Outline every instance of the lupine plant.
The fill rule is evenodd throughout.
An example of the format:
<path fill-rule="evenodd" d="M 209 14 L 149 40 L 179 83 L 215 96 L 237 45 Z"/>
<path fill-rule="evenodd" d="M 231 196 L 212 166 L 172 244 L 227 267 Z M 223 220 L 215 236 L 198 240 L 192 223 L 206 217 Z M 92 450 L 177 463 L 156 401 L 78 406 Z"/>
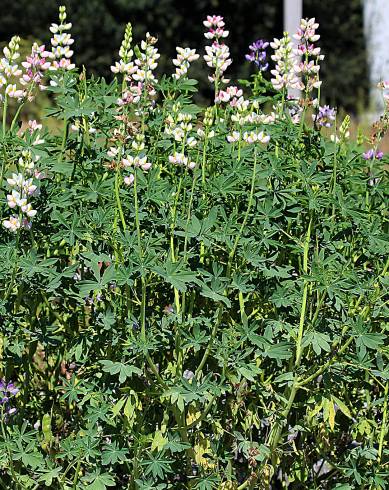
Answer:
<path fill-rule="evenodd" d="M 178 47 L 171 74 L 158 74 L 158 40 L 149 33 L 136 45 L 128 23 L 117 60 L 112 64 L 113 82 L 90 77 L 71 62 L 73 39 L 65 8 L 60 6 L 59 23 L 51 25 L 51 50 L 35 44 L 28 59 L 19 64 L 19 37 L 12 38 L 0 62 L 1 105 L 2 113 L 0 187 L 2 232 L 0 242 L 0 487 L 6 489 L 103 490 L 107 488 L 128 489 L 386 489 L 389 476 L 388 417 L 389 368 L 388 325 L 388 161 L 379 146 L 389 124 L 388 81 L 381 84 L 387 108 L 368 141 L 350 141 L 350 117 L 340 121 L 335 110 L 321 102 L 319 72 L 321 58 L 315 19 L 303 19 L 293 45 L 291 37 L 251 43 L 246 60 L 253 63 L 253 79 L 232 86 L 227 78 L 230 59 L 224 19 L 216 14 L 205 19 L 205 66 L 214 89 L 214 100 L 206 107 L 194 104 L 198 81 L 189 78 L 191 63 L 200 63 L 201 49 Z M 44 88 L 52 101 L 43 121 L 22 121 L 23 105 Z M 9 115 L 9 98 L 17 99 L 17 113 Z M 55 129 L 48 125 L 48 118 L 56 118 Z M 289 89 L 301 89 L 301 97 L 292 94 Z"/>

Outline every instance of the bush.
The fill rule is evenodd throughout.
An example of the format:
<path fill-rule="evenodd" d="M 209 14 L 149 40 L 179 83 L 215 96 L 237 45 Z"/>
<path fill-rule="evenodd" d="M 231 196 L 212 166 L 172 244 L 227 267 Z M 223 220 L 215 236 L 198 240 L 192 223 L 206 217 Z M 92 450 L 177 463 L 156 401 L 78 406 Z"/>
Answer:
<path fill-rule="evenodd" d="M 222 19 L 208 18 L 208 61 L 216 103 L 204 108 L 192 103 L 198 82 L 187 77 L 188 66 L 198 57 L 194 51 L 178 50 L 176 76 L 153 77 L 158 58 L 154 38 L 148 34 L 140 46 L 133 46 L 131 28 L 128 24 L 112 84 L 80 73 L 72 66 L 66 11 L 60 8 L 60 25 L 53 25 L 53 50 L 34 46 L 19 87 L 11 81 L 20 75 L 17 68 L 18 39 L 13 37 L 1 65 L 4 76 L 1 183 L 2 192 L 1 281 L 0 487 L 9 489 L 130 489 L 387 488 L 388 361 L 386 288 L 388 284 L 387 185 L 385 158 L 377 147 L 387 124 L 387 112 L 379 123 L 371 149 L 363 155 L 360 144 L 348 142 L 348 117 L 340 124 L 333 109 L 320 106 L 315 94 L 321 89 L 317 69 L 321 51 L 314 47 L 316 24 L 303 20 L 299 43 L 308 63 L 298 69 L 287 37 L 274 44 L 276 65 L 270 83 L 266 78 L 265 44 L 253 45 L 251 56 L 260 70 L 240 88 L 223 86 L 229 59 Z M 20 109 L 42 83 L 44 74 L 51 81 L 47 89 L 56 102 L 46 113 L 58 122 L 50 132 L 34 120 L 19 128 Z M 6 128 L 8 101 L 17 100 L 20 108 Z M 302 88 L 301 101 L 286 96 L 291 86 Z"/>

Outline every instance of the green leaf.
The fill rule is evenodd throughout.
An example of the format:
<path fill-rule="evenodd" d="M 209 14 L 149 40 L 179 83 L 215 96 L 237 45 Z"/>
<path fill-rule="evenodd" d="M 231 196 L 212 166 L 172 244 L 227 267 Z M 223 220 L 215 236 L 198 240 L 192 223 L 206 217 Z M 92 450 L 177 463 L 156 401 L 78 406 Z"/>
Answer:
<path fill-rule="evenodd" d="M 108 360 L 99 361 L 103 366 L 103 371 L 112 374 L 112 375 L 119 374 L 119 382 L 122 383 L 128 378 L 132 377 L 133 374 L 138 374 L 138 375 L 142 374 L 142 370 L 132 365 L 127 365 L 119 362 L 115 362 Z"/>

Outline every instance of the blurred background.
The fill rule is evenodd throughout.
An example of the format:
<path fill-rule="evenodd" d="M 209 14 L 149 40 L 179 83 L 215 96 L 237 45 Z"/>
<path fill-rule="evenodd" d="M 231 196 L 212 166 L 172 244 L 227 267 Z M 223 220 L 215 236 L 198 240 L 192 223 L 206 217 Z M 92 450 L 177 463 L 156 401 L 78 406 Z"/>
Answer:
<path fill-rule="evenodd" d="M 48 45 L 50 38 L 49 25 L 58 19 L 58 5 L 63 4 L 67 7 L 69 20 L 73 23 L 72 35 L 75 39 L 75 61 L 78 66 L 85 65 L 89 73 L 111 78 L 110 66 L 117 57 L 126 22 L 132 21 L 135 42 L 139 42 L 148 30 L 159 38 L 158 46 L 161 53 L 159 72 L 170 73 L 174 72 L 171 60 L 175 55 L 175 46 L 190 46 L 202 53 L 206 43 L 202 22 L 207 14 L 219 14 L 224 16 L 230 35 L 227 41 L 234 61 L 228 72 L 232 80 L 247 77 L 254 68 L 245 60 L 248 44 L 259 38 L 271 40 L 275 37 L 281 37 L 284 29 L 284 14 L 283 3 L 296 0 L 197 0 L 193 2 L 178 0 L 60 0 L 0 0 L 1 9 L 0 26 L 0 43 L 5 44 L 15 34 L 22 36 L 26 53 L 33 40 L 38 40 Z M 364 7 L 361 0 L 303 0 L 303 17 L 316 17 L 320 25 L 319 32 L 321 36 L 320 45 L 325 58 L 322 64 L 322 102 L 341 108 L 357 117 L 369 109 L 369 82 L 368 57 L 366 45 L 366 21 L 364 26 Z M 205 99 L 210 96 L 204 66 L 199 62 L 194 64 L 190 75 L 201 80 L 201 96 Z"/>

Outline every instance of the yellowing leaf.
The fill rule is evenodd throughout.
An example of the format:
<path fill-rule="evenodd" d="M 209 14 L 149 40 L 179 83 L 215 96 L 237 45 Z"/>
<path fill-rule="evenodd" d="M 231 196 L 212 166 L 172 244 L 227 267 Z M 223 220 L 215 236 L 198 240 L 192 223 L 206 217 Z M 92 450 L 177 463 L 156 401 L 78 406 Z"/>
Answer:
<path fill-rule="evenodd" d="M 352 418 L 351 412 L 350 411 L 343 401 L 332 395 L 332 398 L 344 415 L 345 415 L 349 418 Z"/>
<path fill-rule="evenodd" d="M 126 401 L 126 399 L 127 398 L 123 397 L 112 407 L 112 412 L 114 417 L 117 417 L 124 405 Z"/>
<path fill-rule="evenodd" d="M 325 399 L 323 401 L 323 415 L 324 421 L 328 421 L 331 430 L 334 430 L 335 424 L 335 409 L 333 400 Z"/>
<path fill-rule="evenodd" d="M 195 421 L 201 416 L 201 412 L 196 410 L 195 406 L 190 406 L 187 414 L 186 421 L 187 425 L 189 425 Z"/>
<path fill-rule="evenodd" d="M 199 442 L 194 446 L 195 458 L 196 463 L 204 467 L 208 467 L 208 462 L 206 458 L 204 458 L 204 455 L 211 455 L 212 453 L 209 440 L 205 438 L 201 436 L 200 435 Z"/>
<path fill-rule="evenodd" d="M 161 431 L 156 431 L 152 442 L 151 449 L 153 452 L 156 448 L 159 451 L 161 451 L 168 442 L 168 438 L 164 437 Z"/>

